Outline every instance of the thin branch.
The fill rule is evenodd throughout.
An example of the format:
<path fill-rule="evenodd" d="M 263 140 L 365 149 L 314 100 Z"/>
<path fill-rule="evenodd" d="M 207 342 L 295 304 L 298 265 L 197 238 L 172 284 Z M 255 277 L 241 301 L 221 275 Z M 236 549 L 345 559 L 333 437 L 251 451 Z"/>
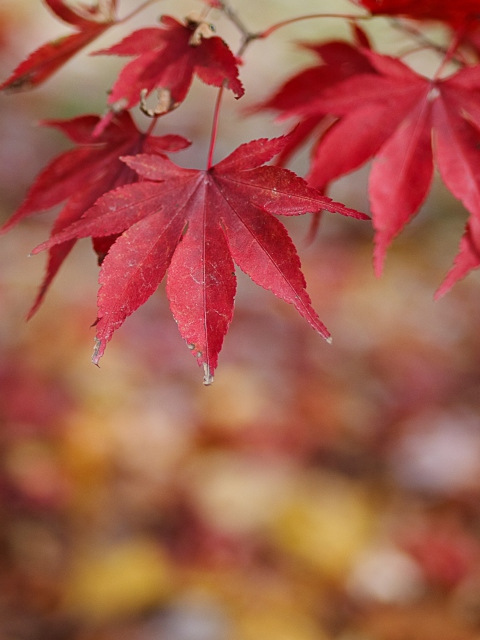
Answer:
<path fill-rule="evenodd" d="M 244 39 L 249 39 L 253 35 L 248 29 L 238 15 L 232 8 L 226 0 L 219 2 L 221 9 L 223 13 L 241 33 Z"/>
<path fill-rule="evenodd" d="M 242 37 L 242 42 L 237 55 L 240 57 L 251 42 L 258 39 L 264 39 L 279 29 L 283 27 L 300 21 L 321 18 L 333 18 L 349 20 L 353 21 L 371 19 L 372 15 L 327 14 L 323 13 L 303 15 L 288 19 L 275 24 L 261 32 L 251 32 L 246 26 L 229 4 L 227 0 L 219 1 L 220 9 L 223 13 L 241 33 Z"/>
<path fill-rule="evenodd" d="M 219 90 L 216 101 L 215 106 L 213 119 L 211 136 L 207 164 L 207 171 L 213 166 L 213 160 L 214 152 L 218 129 L 220 109 L 223 93 L 224 93 L 225 83 L 223 83 Z"/>
<path fill-rule="evenodd" d="M 359 20 L 368 20 L 373 18 L 370 14 L 366 15 L 335 14 L 325 13 L 319 13 L 317 14 L 310 14 L 299 16 L 276 23 L 264 31 L 254 36 L 257 38 L 266 38 L 274 32 L 283 27 L 304 20 L 324 18 L 332 18 L 356 21 Z"/>
<path fill-rule="evenodd" d="M 464 36 L 466 29 L 466 23 L 461 28 L 456 31 L 445 54 L 445 55 L 435 74 L 434 79 L 435 80 L 439 77 L 444 69 L 448 63 L 455 59 L 454 57 L 459 45 L 461 41 Z"/>
<path fill-rule="evenodd" d="M 414 26 L 396 18 L 391 18 L 389 21 L 390 26 L 411 36 L 423 47 L 429 48 L 435 50 L 443 55 L 446 53 L 446 48 L 436 43 L 425 35 Z"/>
<path fill-rule="evenodd" d="M 117 21 L 117 24 L 120 24 L 130 19 L 145 9 L 149 6 L 154 4 L 154 3 L 160 1 L 158 0 L 146 0 L 129 14 Z"/>

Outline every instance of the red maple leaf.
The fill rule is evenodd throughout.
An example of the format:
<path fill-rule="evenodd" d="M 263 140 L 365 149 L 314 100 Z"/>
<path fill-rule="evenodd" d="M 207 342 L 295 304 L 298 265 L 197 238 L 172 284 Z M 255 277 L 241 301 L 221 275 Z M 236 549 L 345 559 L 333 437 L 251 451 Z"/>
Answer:
<path fill-rule="evenodd" d="M 206 24 L 192 20 L 183 24 L 169 16 L 161 16 L 162 27 L 144 28 L 129 35 L 120 42 L 95 54 L 112 54 L 138 57 L 124 67 L 113 87 L 108 101 L 111 105 L 118 103 L 125 108 L 131 108 L 140 102 L 141 95 L 146 96 L 156 87 L 160 92 L 159 101 L 161 105 L 158 113 L 172 109 L 185 99 L 195 73 L 205 83 L 219 87 L 223 84 L 234 92 L 238 98 L 245 92 L 239 79 L 236 59 L 224 41 L 217 36 L 207 37 L 209 33 L 204 30 Z"/>
<path fill-rule="evenodd" d="M 374 225 L 376 232 L 375 266 L 377 275 L 381 272 L 386 250 L 393 238 L 416 213 L 428 194 L 433 174 L 433 156 L 445 184 L 476 219 L 480 216 L 480 111 L 477 94 L 480 90 L 480 75 L 478 67 L 468 67 L 445 79 L 430 79 L 418 74 L 399 60 L 364 50 L 376 73 L 361 73 L 313 92 L 308 100 L 304 98 L 290 104 L 283 114 L 302 118 L 300 122 L 308 122 L 318 114 L 332 113 L 337 119 L 316 144 L 308 181 L 314 187 L 324 189 L 329 182 L 357 168 L 374 157 L 369 180 L 369 192 Z"/>
<path fill-rule="evenodd" d="M 79 218 L 106 192 L 120 186 L 138 181 L 138 174 L 120 161 L 119 155 L 143 152 L 150 153 L 161 153 L 178 150 L 187 147 L 190 143 L 180 136 L 172 135 L 155 137 L 143 134 L 136 127 L 129 113 L 125 112 L 116 116 L 100 136 L 93 137 L 93 133 L 100 119 L 95 115 L 84 115 L 68 120 L 53 120 L 42 123 L 59 129 L 78 145 L 54 159 L 38 176 L 28 192 L 24 201 L 0 231 L 5 232 L 25 217 L 51 208 L 66 201 L 53 226 L 52 233 L 56 234 Z M 51 248 L 45 277 L 36 300 L 30 312 L 29 317 L 37 310 L 53 278 L 76 241 L 69 240 Z M 108 247 L 104 246 L 101 252 L 105 253 Z"/>
<path fill-rule="evenodd" d="M 167 292 L 172 310 L 181 334 L 204 369 L 206 385 L 212 381 L 222 343 L 232 318 L 236 285 L 234 262 L 258 284 L 294 306 L 311 325 L 327 339 L 329 334 L 312 307 L 296 250 L 285 228 L 272 214 L 297 215 L 324 209 L 359 218 L 366 216 L 322 196 L 292 172 L 273 166 L 262 166 L 280 152 L 289 140 L 284 137 L 271 140 L 260 139 L 242 145 L 223 161 L 205 171 L 181 168 L 165 157 L 144 154 L 122 158 L 127 166 L 136 171 L 144 180 L 104 195 L 80 220 L 39 247 L 34 252 L 81 237 L 122 234 L 112 246 L 101 267 L 96 340 L 97 344 L 93 359 L 97 363 L 113 333 L 125 319 L 152 295 L 168 270 Z"/>
<path fill-rule="evenodd" d="M 64 36 L 43 45 L 35 51 L 15 69 L 11 76 L 0 85 L 0 90 L 7 90 L 11 91 L 29 89 L 42 83 L 47 79 L 79 51 L 94 40 L 116 22 L 115 13 L 117 0 L 105 0 L 100 8 L 95 9 L 80 6 L 75 10 L 66 5 L 63 0 L 44 0 L 56 16 L 76 28 L 77 32 L 70 35 Z"/>
<path fill-rule="evenodd" d="M 480 8 L 478 0 L 430 0 L 356 0 L 356 2 L 375 14 L 399 15 L 417 19 L 424 19 L 445 21 L 456 25 L 460 24 L 469 18 L 480 17 Z"/>

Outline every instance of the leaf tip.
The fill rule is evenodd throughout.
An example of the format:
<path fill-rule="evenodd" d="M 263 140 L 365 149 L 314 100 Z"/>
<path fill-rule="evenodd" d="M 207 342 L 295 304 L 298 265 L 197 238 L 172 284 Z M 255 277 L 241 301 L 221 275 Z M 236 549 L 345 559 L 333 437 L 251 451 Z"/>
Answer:
<path fill-rule="evenodd" d="M 455 268 L 459 265 L 455 265 L 450 271 L 434 293 L 434 301 L 437 301 L 448 293 L 452 288 L 456 282 L 466 275 L 469 272 L 460 272 Z"/>
<path fill-rule="evenodd" d="M 386 253 L 386 243 L 380 243 L 379 241 L 376 245 L 373 256 L 373 263 L 374 273 L 377 278 L 379 278 L 382 276 L 384 264 Z"/>
<path fill-rule="evenodd" d="M 104 349 L 103 341 L 95 337 L 94 342 L 95 340 L 95 344 L 92 356 L 92 361 L 98 368 L 99 366 L 99 361 L 102 355 L 103 355 Z"/>
<path fill-rule="evenodd" d="M 203 363 L 204 375 L 203 383 L 205 386 L 209 386 L 213 384 L 214 380 L 214 376 L 212 374 L 209 366 L 208 363 Z"/>
<path fill-rule="evenodd" d="M 33 248 L 29 254 L 28 253 L 29 257 L 30 257 L 34 256 L 45 250 L 50 247 L 49 246 L 49 241 L 47 240 Z"/>
<path fill-rule="evenodd" d="M 435 302 L 436 302 L 442 298 L 452 286 L 448 283 L 443 282 L 440 286 L 439 286 L 435 292 L 433 297 Z"/>

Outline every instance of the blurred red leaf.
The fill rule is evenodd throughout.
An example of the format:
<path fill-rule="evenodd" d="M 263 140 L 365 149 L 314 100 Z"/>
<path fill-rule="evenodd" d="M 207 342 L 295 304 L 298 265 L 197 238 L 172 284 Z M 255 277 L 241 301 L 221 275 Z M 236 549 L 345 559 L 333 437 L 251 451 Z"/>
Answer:
<path fill-rule="evenodd" d="M 109 0 L 102 4 L 102 9 L 95 9 L 79 8 L 75 10 L 66 5 L 62 0 L 45 0 L 46 3 L 55 14 L 59 18 L 76 28 L 76 33 L 58 38 L 43 45 L 35 51 L 15 69 L 11 76 L 0 85 L 0 90 L 16 91 L 33 88 L 45 81 L 79 51 L 94 40 L 116 22 L 115 14 L 116 6 L 116 0 Z"/>
<path fill-rule="evenodd" d="M 462 530 L 454 531 L 443 530 L 437 526 L 437 529 L 429 528 L 415 530 L 406 534 L 401 544 L 419 564 L 429 582 L 444 588 L 452 588 L 465 578 L 475 565 L 478 558 L 478 545 L 475 540 Z"/>

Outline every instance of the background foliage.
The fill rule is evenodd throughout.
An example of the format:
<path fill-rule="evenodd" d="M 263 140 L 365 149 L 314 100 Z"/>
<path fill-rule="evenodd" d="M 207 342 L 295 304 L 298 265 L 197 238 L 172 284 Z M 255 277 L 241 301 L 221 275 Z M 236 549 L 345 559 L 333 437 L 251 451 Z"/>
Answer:
<path fill-rule="evenodd" d="M 432 293 L 451 264 L 466 215 L 438 183 L 418 220 L 393 246 L 381 281 L 372 275 L 370 230 L 338 216 L 326 218 L 313 245 L 303 246 L 308 221 L 296 221 L 289 227 L 299 246 L 313 302 L 335 338 L 328 346 L 284 304 L 241 278 L 236 315 L 222 353 L 222 367 L 213 388 L 202 389 L 161 292 L 152 298 L 117 334 L 99 371 L 88 360 L 93 336 L 85 329 L 95 316 L 95 269 L 87 242 L 79 244 L 38 315 L 27 325 L 22 322 L 43 271 L 42 258 L 25 257 L 47 235 L 48 216 L 32 218 L 2 240 L 0 295 L 0 465 L 0 637 L 25 640 L 315 640 L 474 640 L 480 632 L 480 430 L 480 393 L 478 272 L 459 284 L 442 300 L 433 304 Z M 28 184 L 47 159 L 65 148 L 63 139 L 30 124 L 44 117 L 70 117 L 81 111 L 102 111 L 107 76 L 116 62 L 81 58 L 37 93 L 0 97 L 0 210 L 5 220 L 18 205 Z M 265 97 L 266 78 L 283 78 L 308 60 L 287 41 L 343 34 L 344 25 L 311 23 L 293 26 L 262 44 L 243 75 L 252 102 Z M 58 26 L 36 2 L 2 2 L 0 66 L 2 78 L 36 44 L 58 33 Z M 197 151 L 185 150 L 184 164 L 202 163 L 207 148 L 213 100 L 208 88 L 195 84 L 193 98 L 171 116 L 172 129 L 197 140 Z M 263 116 L 237 120 L 239 105 L 230 100 L 219 140 L 219 155 L 246 139 L 284 132 Z M 246 19 L 260 27 L 291 15 L 290 3 L 272 2 L 241 2 Z M 333 197 L 365 211 L 365 172 L 335 184 Z M 163 3 L 161 11 L 189 12 L 191 3 Z M 295 10 L 309 12 L 319 3 L 304 1 Z M 387 39 L 381 23 L 377 37 Z"/>

